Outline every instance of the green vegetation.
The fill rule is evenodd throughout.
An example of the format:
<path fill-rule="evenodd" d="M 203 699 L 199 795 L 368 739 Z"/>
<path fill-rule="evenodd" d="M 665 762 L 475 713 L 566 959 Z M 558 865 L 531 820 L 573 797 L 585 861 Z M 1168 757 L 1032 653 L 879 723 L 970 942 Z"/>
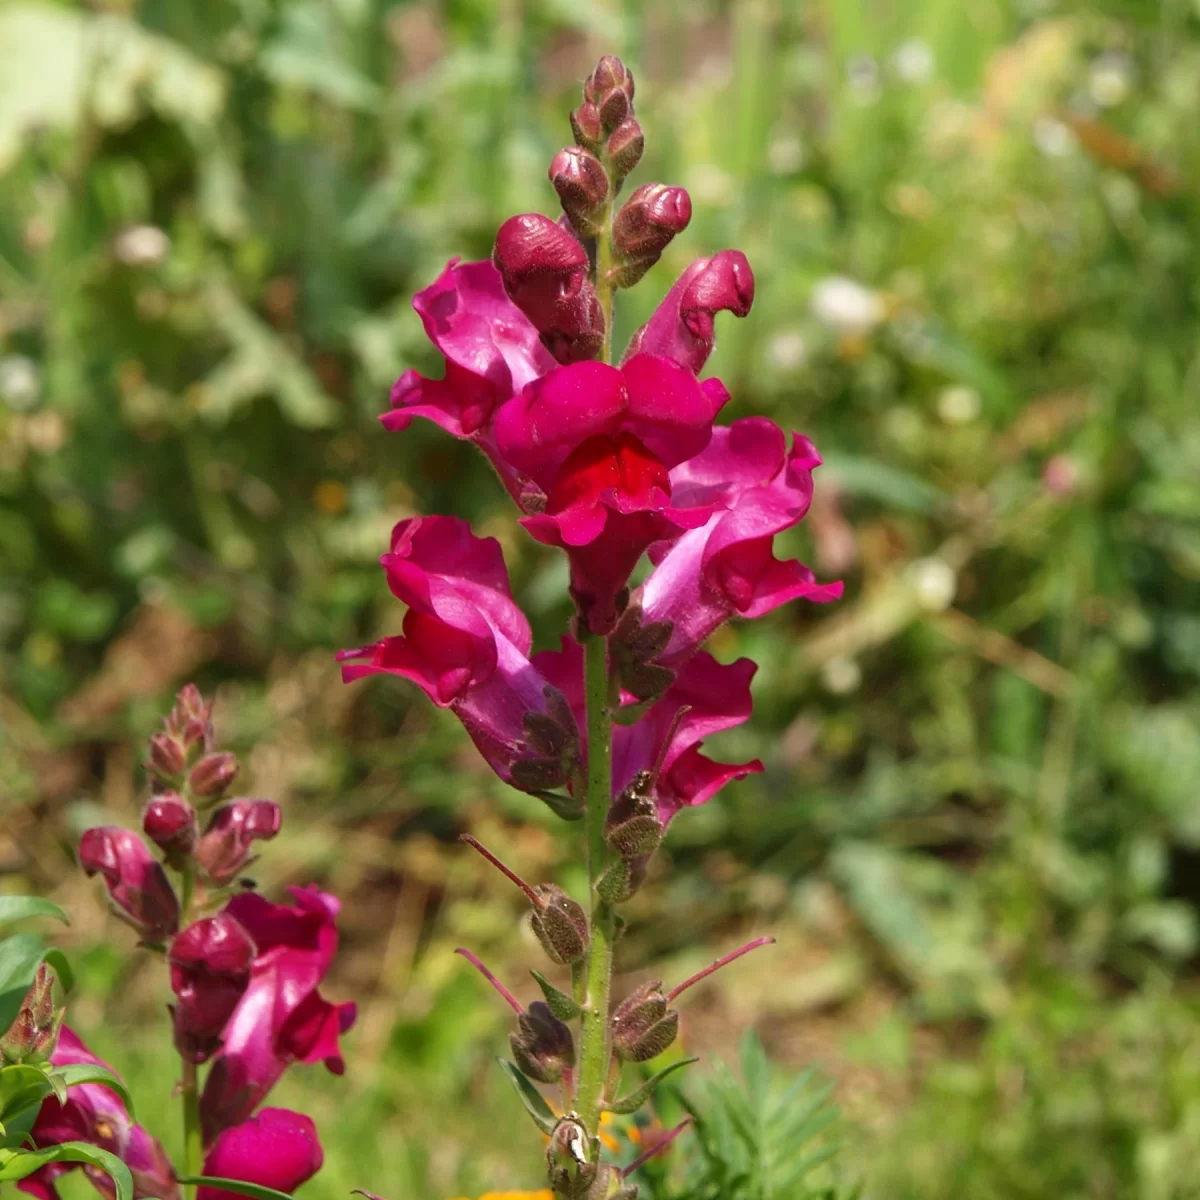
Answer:
<path fill-rule="evenodd" d="M 680 978 L 745 937 L 771 930 L 780 943 L 695 991 L 685 1009 L 684 1052 L 733 1059 L 742 1026 L 755 1026 L 775 1064 L 819 1069 L 843 1107 L 838 1178 L 879 1200 L 1183 1200 L 1200 1195 L 1200 1005 L 1196 985 L 1200 849 L 1200 175 L 1200 8 L 1191 0 L 908 0 L 747 0 L 593 5 L 552 0 L 232 0 L 8 1 L 0 20 L 0 890 L 50 895 L 70 913 L 71 1020 L 127 1077 L 144 1119 L 174 1147 L 173 1067 L 156 1058 L 165 999 L 126 958 L 131 941 L 71 868 L 72 843 L 103 807 L 133 824 L 145 783 L 133 753 L 182 681 L 217 689 L 221 738 L 244 755 L 249 787 L 284 804 L 285 827 L 258 882 L 265 889 L 315 879 L 343 897 L 346 960 L 329 993 L 361 1002 L 344 1079 L 296 1071 L 276 1096 L 318 1120 L 328 1164 L 303 1194 L 316 1200 L 363 1186 L 396 1200 L 437 1200 L 537 1182 L 539 1148 L 492 1058 L 503 1047 L 507 1015 L 452 948 L 469 940 L 525 998 L 536 949 L 516 928 L 517 901 L 454 842 L 466 825 L 527 875 L 571 886 L 557 822 L 477 764 L 457 724 L 388 680 L 342 688 L 331 654 L 399 626 L 375 559 L 393 521 L 414 511 L 454 511 L 503 541 L 520 601 L 546 636 L 563 625 L 564 564 L 520 534 L 486 465 L 428 426 L 388 435 L 375 421 L 401 368 L 437 369 L 408 301 L 454 255 L 482 257 L 510 212 L 553 209 L 543 165 L 565 140 L 569 91 L 606 49 L 632 64 L 650 141 L 635 182 L 664 178 L 690 188 L 695 219 L 617 316 L 620 342 L 692 256 L 736 245 L 756 267 L 759 294 L 749 320 L 724 323 L 711 367 L 733 390 L 732 417 L 760 411 L 811 436 L 828 460 L 794 548 L 848 596 L 721 632 L 714 652 L 757 658 L 756 720 L 722 747 L 768 766 L 670 829 L 670 878 L 633 906 L 619 961 L 631 974 L 652 960 Z M 658 1166 L 697 1195 L 780 1196 L 738 1124 L 779 1112 L 751 1050 L 745 1100 L 705 1064 L 670 1079 L 661 1105 L 705 1111 L 690 1150 Z M 731 1193 L 701 1148 L 721 1136 L 751 1164 Z"/>

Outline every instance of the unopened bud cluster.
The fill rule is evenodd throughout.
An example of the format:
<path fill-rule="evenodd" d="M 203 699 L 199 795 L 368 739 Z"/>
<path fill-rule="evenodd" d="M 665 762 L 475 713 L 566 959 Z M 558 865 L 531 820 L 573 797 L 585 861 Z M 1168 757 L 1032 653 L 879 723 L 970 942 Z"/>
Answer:
<path fill-rule="evenodd" d="M 33 981 L 11 1026 L 0 1038 L 0 1064 L 41 1065 L 49 1060 L 56 1046 L 65 1009 L 54 1004 L 54 975 L 44 961 L 38 965 Z"/>

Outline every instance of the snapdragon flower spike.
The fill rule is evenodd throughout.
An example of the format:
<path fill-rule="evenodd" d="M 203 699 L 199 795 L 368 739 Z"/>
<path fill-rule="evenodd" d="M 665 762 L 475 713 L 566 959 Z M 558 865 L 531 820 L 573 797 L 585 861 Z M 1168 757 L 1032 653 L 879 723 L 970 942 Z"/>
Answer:
<path fill-rule="evenodd" d="M 538 331 L 542 342 L 558 363 L 567 364 L 597 358 L 602 348 L 605 328 L 600 302 L 589 277 L 590 266 L 587 252 L 579 240 L 556 222 L 540 214 L 523 214 L 508 219 L 498 230 L 493 255 L 507 294 Z"/>
<path fill-rule="evenodd" d="M 178 1000 L 172 1011 L 175 1047 L 187 1061 L 199 1064 L 207 1061 L 220 1048 L 223 1031 L 248 986 L 257 948 L 247 930 L 227 911 L 196 921 L 175 937 L 168 950 L 171 986 Z"/>
<path fill-rule="evenodd" d="M 476 537 L 462 519 L 437 516 L 399 522 L 393 533 L 392 551 L 382 559 L 393 594 L 410 606 L 403 622 L 403 635 L 339 654 L 346 683 L 370 674 L 395 674 L 418 684 L 439 707 L 450 708 L 459 718 L 487 762 L 503 780 L 532 793 L 568 782 L 579 758 L 579 736 L 574 719 L 558 692 L 532 667 L 528 655 L 533 641 L 528 621 L 513 600 L 500 545 L 495 539 Z"/>
<path fill-rule="evenodd" d="M 103 877 L 114 913 L 132 925 L 147 942 L 159 942 L 177 932 L 180 914 L 179 903 L 164 870 L 137 834 L 117 827 L 97 827 L 84 832 L 79 845 L 79 863 L 89 877 L 99 873 Z"/>
<path fill-rule="evenodd" d="M 161 1145 L 139 1125 L 134 1124 L 115 1092 L 103 1084 L 89 1083 L 70 1086 L 65 1105 L 52 1096 L 43 1102 L 31 1132 L 35 1147 L 43 1149 L 73 1141 L 83 1141 L 113 1153 L 130 1168 L 137 1196 L 178 1200 L 179 1190 L 173 1169 Z M 78 1168 L 78 1163 L 50 1163 L 17 1183 L 17 1188 L 41 1200 L 60 1200 L 55 1181 L 64 1174 Z M 56 1067 L 80 1064 L 109 1066 L 93 1054 L 68 1026 L 63 1026 L 50 1062 Z M 98 1167 L 82 1166 L 85 1175 L 106 1200 L 114 1200 L 115 1192 L 110 1176 Z"/>
<path fill-rule="evenodd" d="M 669 471 L 702 451 L 711 439 L 713 419 L 730 396 L 719 380 L 698 381 L 686 368 L 662 358 L 640 354 L 618 368 L 598 363 L 581 363 L 559 369 L 533 382 L 496 414 L 496 439 L 505 458 L 530 477 L 546 495 L 544 511 L 523 518 L 521 523 L 539 542 L 564 548 L 570 561 L 572 593 L 589 630 L 599 635 L 611 631 L 622 609 L 622 592 L 637 561 L 651 544 L 705 524 L 712 507 L 679 505 L 673 495 Z"/>
<path fill-rule="evenodd" d="M 282 816 L 279 805 L 270 800 L 241 798 L 232 801 L 215 812 L 195 847 L 195 857 L 213 885 L 222 886 L 232 881 L 250 860 L 253 840 L 268 840 L 276 836 L 281 826 Z"/>
<path fill-rule="evenodd" d="M 625 362 L 638 354 L 661 355 L 679 363 L 695 374 L 702 370 L 715 344 L 715 314 L 727 310 L 737 317 L 747 316 L 754 300 L 755 280 L 748 261 L 742 251 L 724 250 L 709 258 L 698 259 L 687 268 L 670 290 L 649 321 L 634 334 L 625 352 Z"/>
<path fill-rule="evenodd" d="M 206 1154 L 202 1174 L 209 1177 L 233 1179 L 270 1188 L 289 1194 L 317 1173 L 323 1164 L 323 1152 L 314 1123 L 309 1117 L 286 1109 L 264 1108 L 244 1122 L 219 1134 Z M 240 1200 L 240 1194 L 205 1185 L 199 1188 L 196 1200 Z"/>
<path fill-rule="evenodd" d="M 338 939 L 335 920 L 340 906 L 335 897 L 311 888 L 290 888 L 293 906 L 275 905 L 255 893 L 242 893 L 230 899 L 222 911 L 243 926 L 257 948 L 247 986 L 222 1032 L 222 1047 L 211 1065 L 200 1102 L 201 1125 L 207 1146 L 224 1130 L 245 1121 L 291 1064 L 321 1062 L 336 1075 L 345 1070 L 337 1039 L 352 1026 L 357 1012 L 354 1003 L 331 1005 L 317 990 L 335 955 Z"/>
<path fill-rule="evenodd" d="M 807 512 L 812 496 L 812 471 L 821 461 L 810 441 L 794 435 L 790 449 L 780 429 L 764 418 L 747 418 L 716 429 L 706 450 L 672 471 L 671 482 L 677 502 L 711 506 L 712 514 L 704 525 L 651 548 L 650 557 L 655 566 L 635 599 L 646 624 L 669 623 L 671 631 L 667 646 L 655 663 L 677 669 L 715 629 L 732 617 L 758 617 L 795 598 L 825 602 L 841 596 L 842 583 L 818 584 L 810 570 L 798 561 L 777 561 L 772 551 L 773 537 L 797 523 Z"/>
<path fill-rule="evenodd" d="M 434 283 L 415 295 L 413 305 L 431 342 L 445 358 L 444 378 L 430 380 L 411 370 L 402 375 L 391 390 L 391 410 L 380 419 L 387 430 L 403 431 L 417 416 L 431 421 L 455 437 L 472 441 L 489 459 L 512 498 L 522 505 L 526 485 L 519 475 L 500 455 L 491 429 L 494 411 L 531 381 L 556 366 L 556 361 L 542 343 L 538 331 L 507 295 L 500 274 L 491 261 L 464 263 L 455 258 Z"/>

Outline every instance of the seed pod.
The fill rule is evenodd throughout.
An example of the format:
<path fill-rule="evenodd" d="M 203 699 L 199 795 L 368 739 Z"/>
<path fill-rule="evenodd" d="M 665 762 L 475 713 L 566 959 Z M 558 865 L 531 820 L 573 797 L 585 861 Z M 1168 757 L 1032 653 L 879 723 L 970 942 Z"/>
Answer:
<path fill-rule="evenodd" d="M 510 1036 L 510 1044 L 515 1061 L 525 1075 L 539 1083 L 550 1084 L 560 1082 L 565 1071 L 575 1066 L 575 1050 L 570 1030 L 562 1021 L 555 1017 L 545 1002 L 537 1000 L 518 1016 L 518 1031 Z"/>
<path fill-rule="evenodd" d="M 590 935 L 586 914 L 581 906 L 555 885 L 543 884 L 535 889 L 539 899 L 539 905 L 532 914 L 531 923 L 535 934 L 551 961 L 559 965 L 569 965 L 583 959 L 589 945 Z"/>
<path fill-rule="evenodd" d="M 644 771 L 638 773 L 611 805 L 606 822 L 606 839 L 623 858 L 634 859 L 651 854 L 661 841 L 663 829 L 653 797 L 654 780 L 651 772 Z"/>
<path fill-rule="evenodd" d="M 662 990 L 662 981 L 651 981 L 641 986 L 616 1008 L 612 1017 L 612 1036 L 614 1052 L 621 1061 L 644 1062 L 665 1051 L 677 1038 L 679 1019 L 678 1013 L 668 1009 L 668 1002 Z"/>

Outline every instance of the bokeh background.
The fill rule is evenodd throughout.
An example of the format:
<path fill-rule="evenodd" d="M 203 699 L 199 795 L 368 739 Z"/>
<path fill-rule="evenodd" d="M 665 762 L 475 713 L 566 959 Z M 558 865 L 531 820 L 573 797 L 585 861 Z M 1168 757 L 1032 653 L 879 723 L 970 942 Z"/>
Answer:
<path fill-rule="evenodd" d="M 685 1014 L 685 1046 L 727 1060 L 752 1026 L 782 1073 L 816 1066 L 840 1101 L 841 1172 L 880 1200 L 1004 1197 L 1173 1199 L 1200 1196 L 1200 1039 L 1196 983 L 1200 856 L 1200 8 L 1194 0 L 665 0 L 602 4 L 556 0 L 116 0 L 82 4 L 6 0 L 0 19 L 0 887 L 53 895 L 76 919 L 65 943 L 80 972 L 71 1018 L 138 1085 L 147 1124 L 177 1142 L 161 977 L 72 867 L 76 835 L 99 819 L 134 824 L 146 791 L 140 744 L 188 678 L 218 693 L 218 733 L 243 756 L 246 785 L 283 803 L 286 828 L 255 869 L 264 891 L 313 879 L 344 897 L 344 953 L 329 993 L 361 1004 L 344 1079 L 298 1069 L 275 1095 L 319 1119 L 328 1167 L 303 1193 L 314 1200 L 364 1186 L 395 1199 L 434 1200 L 538 1183 L 538 1145 L 491 1062 L 507 1035 L 506 1011 L 451 949 L 469 943 L 515 986 L 539 956 L 520 920 L 520 897 L 454 841 L 468 827 L 530 876 L 574 886 L 571 831 L 488 775 L 456 723 L 397 680 L 341 686 L 332 653 L 400 624 L 376 562 L 392 522 L 413 512 L 455 511 L 504 543 L 518 595 L 548 646 L 567 620 L 562 563 L 522 536 L 483 462 L 429 426 L 387 435 L 375 419 L 402 368 L 438 369 L 409 302 L 451 256 L 484 257 L 504 216 L 556 207 L 545 173 L 582 79 L 601 52 L 621 52 L 634 68 L 648 152 L 636 178 L 687 185 L 696 217 L 643 284 L 621 298 L 619 344 L 694 255 L 740 246 L 759 278 L 752 317 L 723 323 L 711 366 L 733 389 L 732 417 L 761 412 L 811 435 L 826 457 L 812 514 L 786 547 L 847 584 L 846 600 L 722 630 L 714 651 L 758 659 L 755 721 L 712 747 L 769 767 L 675 824 L 620 951 L 628 976 L 679 978 L 743 938 L 772 930 L 780 943 L 694 992 Z"/>

